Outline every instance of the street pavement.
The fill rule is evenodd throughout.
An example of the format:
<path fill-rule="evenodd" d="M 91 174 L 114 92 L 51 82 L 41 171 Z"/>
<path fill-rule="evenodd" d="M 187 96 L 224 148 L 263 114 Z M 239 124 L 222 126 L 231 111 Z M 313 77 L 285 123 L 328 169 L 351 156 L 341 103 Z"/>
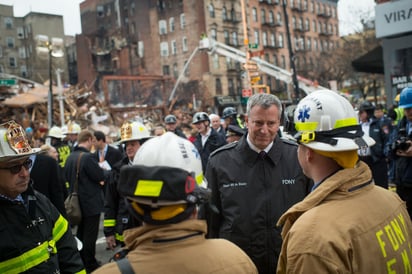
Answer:
<path fill-rule="evenodd" d="M 104 264 L 108 263 L 109 261 L 113 256 L 120 248 L 114 251 L 108 250 L 106 250 L 106 243 L 103 231 L 103 226 L 104 214 L 102 213 L 100 221 L 98 238 L 96 242 L 96 256 L 97 260 Z"/>

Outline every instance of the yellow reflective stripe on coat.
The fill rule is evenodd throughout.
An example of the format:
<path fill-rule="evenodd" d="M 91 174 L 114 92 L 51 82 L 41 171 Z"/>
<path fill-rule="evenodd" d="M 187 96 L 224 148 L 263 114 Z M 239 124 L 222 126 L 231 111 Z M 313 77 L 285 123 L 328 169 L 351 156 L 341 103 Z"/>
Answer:
<path fill-rule="evenodd" d="M 54 225 L 52 235 L 54 241 L 56 242 L 61 239 L 61 238 L 66 232 L 68 228 L 68 222 L 61 214 Z"/>
<path fill-rule="evenodd" d="M 103 225 L 105 227 L 114 227 L 116 224 L 116 220 L 114 219 L 105 219 Z"/>
<path fill-rule="evenodd" d="M 116 233 L 115 234 L 115 239 L 121 242 L 124 242 L 124 236 L 122 234 Z"/>
<path fill-rule="evenodd" d="M 4 261 L 0 263 L 0 273 L 18 273 L 26 271 L 33 267 L 34 267 L 49 259 L 50 255 L 48 248 L 50 243 L 45 242 L 40 245 L 24 253 L 17 257 Z"/>
<path fill-rule="evenodd" d="M 18 273 L 26 271 L 42 263 L 50 258 L 50 254 L 56 254 L 57 252 L 56 242 L 61 239 L 61 238 L 68 229 L 68 223 L 66 219 L 65 219 L 61 214 L 55 223 L 53 228 L 52 235 L 53 239 L 49 241 L 44 242 L 40 245 L 24 253 L 17 257 L 1 262 L 0 263 L 0 273 Z"/>

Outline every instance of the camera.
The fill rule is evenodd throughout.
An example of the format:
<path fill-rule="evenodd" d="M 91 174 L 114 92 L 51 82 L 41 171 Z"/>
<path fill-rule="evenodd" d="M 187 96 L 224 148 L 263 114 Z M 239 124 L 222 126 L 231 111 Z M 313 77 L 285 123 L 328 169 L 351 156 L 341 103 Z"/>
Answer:
<path fill-rule="evenodd" d="M 392 150 L 396 152 L 398 150 L 404 151 L 408 149 L 409 148 L 411 144 L 406 141 L 412 140 L 406 134 L 406 129 L 404 128 L 400 128 L 398 134 L 398 138 L 392 145 Z"/>

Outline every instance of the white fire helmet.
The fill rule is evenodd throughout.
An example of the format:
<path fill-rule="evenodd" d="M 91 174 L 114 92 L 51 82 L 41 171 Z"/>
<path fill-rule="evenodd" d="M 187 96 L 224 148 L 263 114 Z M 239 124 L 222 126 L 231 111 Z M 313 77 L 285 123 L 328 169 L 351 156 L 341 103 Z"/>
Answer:
<path fill-rule="evenodd" d="M 81 132 L 81 128 L 80 125 L 75 122 L 69 122 L 67 126 L 67 132 L 64 134 L 78 134 Z"/>
<path fill-rule="evenodd" d="M 150 133 L 146 126 L 142 123 L 137 121 L 132 121 L 134 122 L 127 121 L 121 126 L 120 131 L 120 139 L 121 137 L 120 143 L 123 143 L 129 141 L 138 140 L 142 140 L 151 138 Z"/>
<path fill-rule="evenodd" d="M 33 154 L 40 152 L 40 148 L 31 148 L 30 144 L 25 131 L 22 126 L 12 120 L 7 122 L 0 125 L 0 163 L 10 162 L 14 162 L 16 160 L 20 160 L 21 158 L 28 157 Z"/>
<path fill-rule="evenodd" d="M 57 139 L 61 139 L 65 138 L 65 135 L 63 133 L 61 128 L 57 126 L 53 126 L 48 132 L 48 137 L 52 137 Z"/>
<path fill-rule="evenodd" d="M 166 132 L 165 134 L 153 138 L 147 141 L 140 147 L 135 156 L 133 163 L 134 165 L 155 166 L 162 166 L 183 169 L 192 174 L 199 186 L 207 187 L 205 179 L 203 175 L 201 160 L 199 152 L 191 142 L 186 139 L 182 138 L 171 132 Z"/>
<path fill-rule="evenodd" d="M 294 121 L 297 132 L 296 138 L 299 143 L 316 150 L 323 151 L 345 151 L 361 149 L 374 145 L 375 141 L 368 136 L 364 136 L 361 126 L 359 125 L 357 115 L 349 101 L 342 96 L 331 90 L 319 90 L 310 94 L 301 100 L 297 106 L 294 115 Z"/>

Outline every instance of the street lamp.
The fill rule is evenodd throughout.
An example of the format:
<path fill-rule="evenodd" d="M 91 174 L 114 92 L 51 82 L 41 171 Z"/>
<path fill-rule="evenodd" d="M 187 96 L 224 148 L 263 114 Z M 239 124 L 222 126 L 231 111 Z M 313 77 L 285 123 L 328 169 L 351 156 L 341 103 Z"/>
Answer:
<path fill-rule="evenodd" d="M 48 103 L 48 125 L 50 129 L 53 125 L 53 105 L 52 74 L 52 57 L 56 57 L 59 58 L 64 56 L 63 45 L 64 47 L 63 40 L 64 39 L 52 37 L 49 41 L 49 37 L 45 35 L 37 35 L 36 38 L 37 45 L 36 46 L 36 52 L 40 58 L 44 58 L 48 57 L 49 65 L 49 80 Z"/>

